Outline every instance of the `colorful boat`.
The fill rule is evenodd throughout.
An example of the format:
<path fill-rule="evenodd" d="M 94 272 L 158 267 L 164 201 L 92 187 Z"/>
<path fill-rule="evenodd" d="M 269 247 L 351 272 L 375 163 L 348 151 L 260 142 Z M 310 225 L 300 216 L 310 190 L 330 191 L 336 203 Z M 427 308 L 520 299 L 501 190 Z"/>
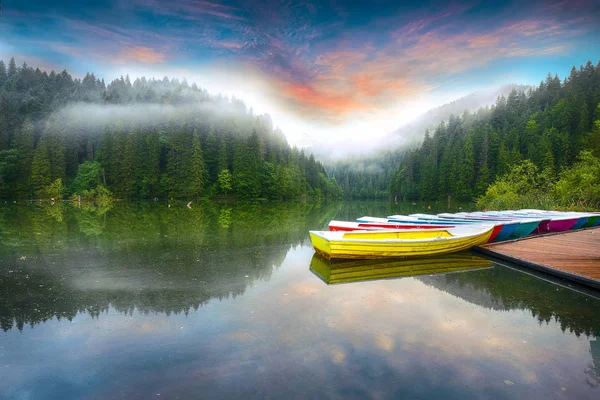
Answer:
<path fill-rule="evenodd" d="M 522 215 L 526 217 L 533 216 L 543 216 L 541 215 L 547 216 L 553 219 L 564 217 L 571 218 L 576 218 L 575 223 L 568 229 L 573 230 L 580 229 L 586 223 L 588 219 L 588 215 L 583 215 L 579 213 L 559 213 L 555 214 L 547 213 L 535 213 L 528 211 L 522 210 L 513 212 L 517 215 Z"/>
<path fill-rule="evenodd" d="M 344 231 L 367 230 L 397 229 L 436 229 L 454 227 L 454 225 L 444 225 L 422 224 L 408 224 L 389 222 L 357 222 L 341 221 L 331 220 L 328 226 L 330 231 Z"/>
<path fill-rule="evenodd" d="M 398 219 L 393 219 L 390 217 L 385 218 L 365 216 L 357 219 L 358 222 L 373 223 L 393 223 L 425 225 L 453 225 L 448 221 L 443 219 L 429 220 L 421 219 L 408 216 L 398 215 Z M 456 221 L 456 224 L 463 225 L 467 225 L 470 223 L 467 221 Z"/>
<path fill-rule="evenodd" d="M 575 224 L 579 219 L 578 217 L 568 216 L 563 215 L 559 216 L 546 215 L 526 213 L 514 211 L 495 211 L 491 212 L 487 212 L 483 213 L 484 215 L 497 216 L 504 216 L 512 218 L 523 219 L 535 217 L 550 218 L 550 220 L 545 228 L 547 232 L 562 232 L 570 230 Z"/>
<path fill-rule="evenodd" d="M 570 229 L 575 229 L 586 228 L 595 226 L 600 225 L 600 214 L 596 213 L 576 212 L 566 212 L 546 210 L 534 210 L 529 209 L 525 210 L 519 210 L 519 212 L 523 212 L 534 213 L 542 215 L 575 217 L 575 216 L 579 218 L 578 222 Z"/>
<path fill-rule="evenodd" d="M 543 223 L 546 224 L 550 222 L 550 219 L 537 218 L 539 219 L 519 219 L 519 224 L 513 233 L 509 235 L 508 239 L 516 239 L 528 236 L 538 229 L 539 225 Z M 454 219 L 463 219 L 481 222 L 488 222 L 507 221 L 511 218 L 491 217 L 467 213 L 458 213 L 456 214 L 439 214 L 440 217 Z"/>
<path fill-rule="evenodd" d="M 517 220 L 522 223 L 531 219 L 529 216 L 525 218 L 521 215 L 516 216 L 510 215 L 489 215 L 483 212 L 475 212 L 467 214 L 471 218 L 496 219 L 504 219 Z M 546 216 L 534 219 L 539 220 L 537 227 L 530 233 L 542 234 L 550 232 L 549 225 L 551 221 L 551 217 Z M 520 231 L 522 233 L 528 229 L 524 228 Z M 468 213 L 458 213 L 458 215 L 466 214 Z"/>
<path fill-rule="evenodd" d="M 482 222 L 478 221 L 473 221 L 462 219 L 449 219 L 439 218 L 436 216 L 425 214 L 413 214 L 409 216 L 399 215 L 388 216 L 389 221 L 394 221 L 411 220 L 417 222 L 426 222 L 440 224 L 447 223 L 465 225 L 471 225 Z M 507 240 L 516 230 L 519 226 L 521 222 L 508 219 L 505 221 L 493 221 L 483 222 L 486 223 L 493 224 L 495 228 L 490 238 L 489 242 L 495 242 Z"/>
<path fill-rule="evenodd" d="M 310 265 L 310 271 L 328 285 L 384 279 L 390 279 L 425 275 L 455 273 L 493 268 L 493 263 L 486 259 L 473 255 L 468 252 L 459 252 L 459 253 L 441 256 L 407 260 L 327 260 L 315 252 Z"/>
<path fill-rule="evenodd" d="M 600 223 L 600 215 L 593 215 L 588 218 L 588 222 L 585 223 L 587 224 L 584 224 L 583 228 L 587 228 L 599 225 Z"/>
<path fill-rule="evenodd" d="M 360 231 L 347 232 L 315 231 L 309 231 L 312 244 L 316 251 L 329 259 L 363 259 L 396 257 L 405 258 L 422 257 L 453 253 L 486 243 L 491 235 L 494 227 L 493 225 L 478 225 L 438 229 L 417 229 L 395 230 Z"/>

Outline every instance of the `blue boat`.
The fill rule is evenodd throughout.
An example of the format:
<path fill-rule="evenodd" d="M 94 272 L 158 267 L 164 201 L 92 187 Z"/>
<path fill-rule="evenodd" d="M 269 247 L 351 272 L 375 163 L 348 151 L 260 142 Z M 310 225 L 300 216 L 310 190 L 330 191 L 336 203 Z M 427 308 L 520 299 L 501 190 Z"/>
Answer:
<path fill-rule="evenodd" d="M 515 220 L 511 218 L 490 217 L 476 213 L 463 213 L 451 214 L 448 213 L 444 214 L 439 214 L 439 217 L 445 218 L 470 220 L 480 222 L 491 222 L 512 220 L 519 223 L 516 229 L 509 235 L 508 239 L 516 239 L 528 236 L 535 231 L 543 220 L 540 218 L 532 218 Z M 413 216 L 420 215 L 418 214 L 414 214 Z"/>
<path fill-rule="evenodd" d="M 454 225 L 457 224 L 476 224 L 489 223 L 497 225 L 501 224 L 502 227 L 499 233 L 493 238 L 492 242 L 508 240 L 509 238 L 516 230 L 520 225 L 520 221 L 508 220 L 500 220 L 478 221 L 463 219 L 453 219 L 439 218 L 435 216 L 431 216 L 426 214 L 414 214 L 409 216 L 399 215 L 388 216 L 388 221 L 399 222 L 417 221 L 418 224 L 426 221 L 433 224 L 439 224 L 450 223 Z M 418 217 L 422 215 L 422 219 Z"/>

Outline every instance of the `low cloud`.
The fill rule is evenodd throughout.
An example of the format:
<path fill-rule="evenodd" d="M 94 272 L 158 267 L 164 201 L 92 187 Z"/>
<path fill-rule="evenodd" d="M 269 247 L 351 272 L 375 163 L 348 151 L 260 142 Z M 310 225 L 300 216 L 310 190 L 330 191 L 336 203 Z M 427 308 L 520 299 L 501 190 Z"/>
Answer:
<path fill-rule="evenodd" d="M 160 72 L 183 71 L 213 92 L 225 92 L 243 97 L 252 105 L 265 108 L 279 120 L 294 121 L 282 127 L 288 132 L 296 129 L 296 137 L 308 132 L 314 137 L 339 135 L 347 140 L 352 130 L 357 135 L 366 135 L 356 125 L 368 123 L 369 134 L 381 136 L 405 122 L 427 99 L 427 108 L 441 104 L 439 98 L 469 86 L 477 88 L 487 84 L 480 75 L 474 79 L 467 75 L 472 71 L 489 68 L 488 75 L 492 80 L 506 72 L 499 61 L 532 58 L 538 60 L 570 50 L 575 41 L 598 30 L 598 13 L 591 2 L 580 1 L 573 5 L 566 1 L 510 6 L 504 10 L 480 12 L 477 5 L 450 5 L 438 11 L 424 6 L 385 15 L 378 9 L 369 10 L 349 4 L 300 3 L 272 0 L 261 2 L 234 1 L 226 3 L 186 0 L 167 3 L 156 0 L 117 0 L 114 6 L 88 19 L 72 9 L 59 13 L 41 12 L 33 18 L 31 14 L 12 11 L 11 18 L 14 28 L 7 37 L 22 49 L 43 48 L 50 51 L 52 64 L 67 66 L 77 75 L 90 71 L 111 74 L 115 71 L 135 77 L 137 71 L 155 66 Z M 225 66 L 236 74 L 222 79 L 223 74 L 198 76 L 210 66 Z M 42 32 L 47 27 L 51 28 L 47 38 Z M 17 33 L 25 30 L 29 32 L 27 36 Z M 473 18 L 470 12 L 477 12 L 478 18 Z"/>

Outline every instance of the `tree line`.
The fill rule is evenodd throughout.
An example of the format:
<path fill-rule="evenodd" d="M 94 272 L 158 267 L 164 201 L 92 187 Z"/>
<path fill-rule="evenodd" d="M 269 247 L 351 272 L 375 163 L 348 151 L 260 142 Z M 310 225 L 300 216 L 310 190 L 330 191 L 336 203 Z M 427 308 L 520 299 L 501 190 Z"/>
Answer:
<path fill-rule="evenodd" d="M 566 172 L 576 161 L 578 170 L 582 168 L 581 162 L 595 162 L 593 156 L 600 156 L 600 62 L 596 67 L 589 61 L 578 69 L 573 67 L 569 76 L 563 81 L 550 73 L 540 85 L 525 92 L 514 90 L 506 97 L 500 96 L 493 106 L 479 109 L 476 113 L 465 112 L 460 116 L 452 116 L 437 126 L 433 132 L 426 132 L 422 145 L 418 148 L 406 152 L 390 183 L 390 194 L 404 200 L 471 200 L 482 196 L 490 185 L 527 160 L 537 170 L 543 173 L 547 182 L 555 182 L 566 176 Z"/>
<path fill-rule="evenodd" d="M 290 147 L 280 129 L 274 128 L 269 115 L 256 115 L 238 99 L 210 95 L 196 85 L 174 79 L 119 78 L 108 84 L 89 73 L 82 79 L 75 79 L 65 71 L 49 73 L 24 65 L 19 68 L 12 58 L 7 65 L 0 60 L 0 198 L 59 198 L 66 196 L 131 199 L 170 198 L 192 199 L 203 196 L 234 196 L 242 198 L 261 198 L 284 199 L 304 197 L 340 198 L 342 191 L 334 178 L 328 177 L 323 165 L 299 149 Z"/>
<path fill-rule="evenodd" d="M 343 191 L 344 199 L 383 199 L 387 200 L 389 197 L 389 184 L 391 177 L 397 168 L 402 157 L 402 152 L 397 149 L 390 151 L 382 151 L 375 155 L 366 158 L 354 157 L 327 163 L 326 168 L 330 175 L 334 177 L 341 187 Z"/>
<path fill-rule="evenodd" d="M 442 121 L 447 120 L 451 115 L 460 114 L 465 110 L 476 111 L 484 104 L 490 104 L 502 95 L 508 96 L 512 90 L 521 91 L 529 90 L 530 86 L 511 84 L 500 87 L 493 91 L 488 90 L 475 92 L 438 107 L 431 109 L 412 122 L 379 139 L 379 146 L 361 154 L 348 155 L 342 158 L 332 157 L 330 148 L 317 145 L 309 149 L 324 164 L 329 174 L 334 176 L 344 191 L 344 198 L 351 199 L 390 199 L 390 183 L 400 164 L 407 149 L 417 147 L 421 144 L 426 131 L 435 129 Z"/>

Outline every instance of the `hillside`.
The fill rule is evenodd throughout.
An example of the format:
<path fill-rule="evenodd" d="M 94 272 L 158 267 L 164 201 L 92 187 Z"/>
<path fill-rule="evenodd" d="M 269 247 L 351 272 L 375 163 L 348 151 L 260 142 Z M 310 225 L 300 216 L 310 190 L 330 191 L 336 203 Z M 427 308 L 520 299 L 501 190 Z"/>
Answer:
<path fill-rule="evenodd" d="M 282 131 L 274 127 L 268 115 L 255 115 L 239 100 L 211 95 L 194 84 L 167 78 L 160 80 L 140 78 L 131 82 L 129 77 L 117 79 L 107 84 L 90 73 L 82 79 L 74 79 L 66 71 L 49 74 L 25 65 L 18 68 L 12 58 L 7 66 L 0 60 L 0 198 L 56 198 L 79 195 L 92 198 L 102 195 L 124 199 L 165 198 L 193 199 L 202 196 L 233 196 L 245 198 L 296 198 L 305 196 L 340 197 L 340 188 L 334 180 L 328 179 L 322 165 L 299 150 L 289 146 Z"/>
<path fill-rule="evenodd" d="M 465 96 L 436 108 L 431 109 L 414 121 L 399 128 L 388 136 L 388 140 L 400 147 L 413 147 L 418 145 L 422 142 L 426 131 L 435 129 L 442 121 L 446 121 L 452 116 L 460 116 L 464 114 L 484 112 L 485 108 L 494 104 L 499 96 L 508 96 L 513 90 L 524 92 L 533 88 L 526 85 L 508 84 L 495 89 L 476 91 Z"/>
<path fill-rule="evenodd" d="M 492 182 L 511 171 L 512 167 L 524 160 L 530 160 L 535 169 L 544 172 L 546 182 L 556 182 L 564 171 L 575 163 L 582 150 L 592 150 L 596 152 L 600 149 L 600 125 L 593 123 L 600 118 L 600 67 L 589 62 L 584 66 L 572 69 L 570 74 L 563 82 L 556 76 L 549 75 L 537 88 L 526 92 L 513 90 L 507 97 L 501 96 L 492 107 L 458 117 L 452 117 L 438 125 L 430 134 L 426 135 L 421 146 L 414 150 L 408 151 L 395 173 L 390 186 L 391 194 L 407 200 L 425 200 L 450 199 L 471 200 L 483 194 Z"/>
<path fill-rule="evenodd" d="M 370 148 L 358 147 L 364 152 L 360 154 L 342 153 L 337 153 L 332 149 L 317 147 L 306 150 L 315 155 L 316 159 L 324 163 L 329 174 L 335 177 L 342 187 L 345 198 L 388 198 L 391 179 L 399 165 L 404 153 L 410 148 L 418 147 L 428 130 L 433 130 L 442 122 L 459 115 L 468 115 L 473 112 L 484 113 L 488 105 L 492 105 L 499 96 L 507 96 L 514 90 L 524 91 L 531 88 L 527 86 L 512 84 L 503 86 L 493 90 L 478 91 L 436 108 L 430 110 L 414 121 L 389 134 L 384 139 L 374 142 Z"/>

